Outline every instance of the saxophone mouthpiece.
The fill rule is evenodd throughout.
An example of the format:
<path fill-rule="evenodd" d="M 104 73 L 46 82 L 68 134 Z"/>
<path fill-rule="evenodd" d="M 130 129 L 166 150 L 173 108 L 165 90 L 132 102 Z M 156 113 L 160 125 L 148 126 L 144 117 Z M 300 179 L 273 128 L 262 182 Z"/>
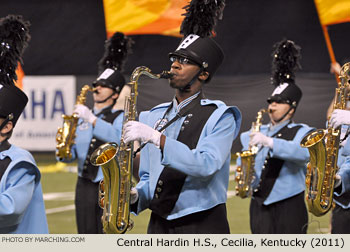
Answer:
<path fill-rule="evenodd" d="M 160 74 L 160 78 L 167 79 L 171 79 L 174 75 L 174 74 L 168 71 L 164 71 Z"/>

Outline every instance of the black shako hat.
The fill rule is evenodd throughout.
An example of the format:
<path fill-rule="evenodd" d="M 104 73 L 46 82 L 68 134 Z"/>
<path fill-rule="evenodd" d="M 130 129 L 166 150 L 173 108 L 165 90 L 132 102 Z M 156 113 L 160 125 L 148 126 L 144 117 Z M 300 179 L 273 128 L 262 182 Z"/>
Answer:
<path fill-rule="evenodd" d="M 225 7 L 225 0 L 192 0 L 188 5 L 183 8 L 187 11 L 183 15 L 185 17 L 181 25 L 180 32 L 184 37 L 180 44 L 174 52 L 169 53 L 169 57 L 176 56 L 187 58 L 200 66 L 203 70 L 208 72 L 209 76 L 205 82 L 209 82 L 223 61 L 224 55 L 222 48 L 216 43 L 212 37 L 218 19 L 222 19 L 224 7 Z"/>
<path fill-rule="evenodd" d="M 197 64 L 210 74 L 206 82 L 209 82 L 211 78 L 215 73 L 224 60 L 224 54 L 222 48 L 215 42 L 213 38 L 209 37 L 203 38 L 195 34 L 191 34 L 184 38 L 178 47 L 174 52 L 169 53 L 169 57 L 174 56 L 185 57 Z"/>
<path fill-rule="evenodd" d="M 9 15 L 0 19 L 0 117 L 6 119 L 0 126 L 0 131 L 8 121 L 12 121 L 14 127 L 15 126 L 28 101 L 26 94 L 22 90 L 15 86 L 15 80 L 17 80 L 16 69 L 19 62 L 23 64 L 22 55 L 30 39 L 29 29 L 30 23 L 24 20 L 22 16 L 18 15 Z"/>
<path fill-rule="evenodd" d="M 99 85 L 110 88 L 116 92 L 119 93 L 125 84 L 126 83 L 125 79 L 123 75 L 120 71 L 111 69 L 112 68 L 106 68 L 100 75 L 93 83 L 93 87 L 95 87 Z"/>
<path fill-rule="evenodd" d="M 125 84 L 126 82 L 122 72 L 123 67 L 128 55 L 131 53 L 131 48 L 133 43 L 134 43 L 132 39 L 128 37 L 121 32 L 115 32 L 112 37 L 111 37 L 105 41 L 105 47 L 104 54 L 98 63 L 98 67 L 99 77 L 93 82 L 93 86 L 101 85 L 110 88 L 116 92 L 119 93 Z"/>
<path fill-rule="evenodd" d="M 291 105 L 294 108 L 296 108 L 302 96 L 302 92 L 300 88 L 295 84 L 295 71 L 301 68 L 299 61 L 301 57 L 301 48 L 293 41 L 284 39 L 274 44 L 274 50 L 272 54 L 273 59 L 272 62 L 272 71 L 271 84 L 276 86 L 272 94 L 267 100 L 269 103 L 276 102 L 284 102 Z"/>
<path fill-rule="evenodd" d="M 24 92 L 20 89 L 14 85 L 8 85 L 4 84 L 4 85 L 0 84 L 0 117 L 2 118 L 6 118 L 13 123 L 13 126 L 15 126 L 28 101 L 28 98 Z"/>
<path fill-rule="evenodd" d="M 302 96 L 302 92 L 300 88 L 295 84 L 293 83 L 288 83 L 286 82 L 276 87 L 271 95 L 267 100 L 268 103 L 277 102 L 283 102 L 288 104 L 295 108 L 296 108 Z"/>

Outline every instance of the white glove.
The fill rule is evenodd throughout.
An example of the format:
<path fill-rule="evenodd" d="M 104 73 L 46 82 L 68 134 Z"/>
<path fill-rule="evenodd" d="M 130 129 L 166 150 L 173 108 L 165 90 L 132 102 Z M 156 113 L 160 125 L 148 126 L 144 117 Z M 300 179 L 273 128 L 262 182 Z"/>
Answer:
<path fill-rule="evenodd" d="M 253 132 L 250 134 L 250 138 L 249 145 L 251 146 L 260 144 L 264 146 L 268 147 L 272 149 L 273 147 L 273 139 L 270 137 L 265 136 L 265 135 L 260 132 Z"/>
<path fill-rule="evenodd" d="M 335 188 L 339 186 L 340 186 L 341 182 L 341 176 L 337 174 L 335 176 L 335 182 L 334 186 Z"/>
<path fill-rule="evenodd" d="M 335 109 L 332 114 L 330 120 L 330 125 L 332 128 L 336 128 L 341 125 L 344 124 L 350 125 L 350 111 L 346 110 Z"/>
<path fill-rule="evenodd" d="M 92 112 L 89 108 L 84 105 L 78 104 L 79 105 L 75 105 L 74 109 L 74 113 L 76 113 L 77 114 L 79 118 L 83 119 L 85 122 L 89 122 L 89 123 L 93 124 L 94 122 L 97 118 Z"/>
<path fill-rule="evenodd" d="M 133 204 L 137 202 L 139 196 L 138 193 L 137 189 L 134 187 L 133 187 L 130 192 L 130 204 Z"/>
<path fill-rule="evenodd" d="M 123 138 L 125 143 L 128 143 L 135 140 L 140 141 L 144 143 L 149 142 L 155 144 L 158 149 L 160 145 L 160 141 L 161 133 L 147 125 L 136 121 L 128 121 L 124 126 L 124 133 Z"/>

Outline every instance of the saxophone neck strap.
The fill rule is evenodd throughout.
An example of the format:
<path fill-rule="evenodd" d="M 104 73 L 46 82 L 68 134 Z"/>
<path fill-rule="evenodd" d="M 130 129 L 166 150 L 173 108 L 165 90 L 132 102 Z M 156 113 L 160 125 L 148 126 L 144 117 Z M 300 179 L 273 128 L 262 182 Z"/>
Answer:
<path fill-rule="evenodd" d="M 163 131 L 172 124 L 176 121 L 182 117 L 187 115 L 200 101 L 204 96 L 202 92 L 186 106 L 181 109 L 175 116 L 162 127 L 156 131 L 162 132 Z M 157 128 L 159 124 L 166 116 L 169 113 L 173 106 L 173 102 L 172 102 L 167 109 L 162 118 L 159 122 L 157 126 L 154 128 Z M 135 158 L 137 153 L 141 151 L 142 149 L 148 142 L 145 142 L 135 151 L 133 157 Z"/>

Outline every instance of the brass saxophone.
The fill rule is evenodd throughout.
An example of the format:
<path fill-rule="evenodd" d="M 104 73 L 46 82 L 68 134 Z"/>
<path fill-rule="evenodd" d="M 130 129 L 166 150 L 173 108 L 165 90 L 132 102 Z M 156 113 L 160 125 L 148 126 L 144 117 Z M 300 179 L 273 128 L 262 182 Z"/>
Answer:
<path fill-rule="evenodd" d="M 76 134 L 75 134 L 79 117 L 75 112 L 71 115 L 62 115 L 63 121 L 63 127 L 59 128 L 56 134 L 56 156 L 63 159 L 69 159 L 72 157 L 71 150 Z M 95 88 L 93 88 L 88 85 L 84 85 L 79 95 L 77 96 L 76 105 L 80 104 L 84 105 L 86 101 L 86 97 L 88 92 L 90 91 L 94 92 Z"/>
<path fill-rule="evenodd" d="M 308 148 L 310 155 L 310 160 L 307 166 L 307 170 L 305 182 L 306 184 L 306 199 L 309 211 L 316 216 L 321 216 L 327 213 L 331 208 L 333 204 L 333 196 L 335 176 L 338 169 L 337 164 L 338 154 L 340 139 L 340 127 L 336 128 L 329 127 L 326 129 L 317 129 L 306 135 L 301 141 L 300 146 Z M 347 63 L 342 66 L 340 73 L 338 87 L 335 92 L 335 99 L 333 105 L 333 109 L 345 109 L 348 96 L 349 79 L 350 67 L 350 63 Z"/>
<path fill-rule="evenodd" d="M 90 160 L 93 165 L 97 166 L 101 166 L 104 178 L 100 184 L 99 197 L 100 205 L 103 209 L 102 223 L 104 232 L 108 234 L 121 234 L 133 228 L 133 222 L 130 218 L 130 192 L 132 185 L 133 152 L 134 150 L 133 142 L 126 144 L 122 136 L 119 147 L 116 143 L 107 143 L 102 145 L 95 150 L 91 156 Z M 130 96 L 126 98 L 125 102 L 124 111 L 123 125 L 129 121 L 135 120 L 137 113 L 136 109 L 138 81 L 139 77 L 143 74 L 151 78 L 156 79 L 164 78 L 167 79 L 171 77 L 171 73 L 164 71 L 160 74 L 153 74 L 150 69 L 144 66 L 140 66 L 133 71 L 128 84 L 131 88 Z M 124 130 L 121 132 L 123 137 Z"/>
<path fill-rule="evenodd" d="M 236 177 L 235 179 L 237 183 L 236 188 L 236 195 L 242 198 L 245 198 L 251 196 L 252 190 L 251 185 L 255 171 L 254 167 L 255 163 L 255 158 L 258 151 L 258 146 L 249 146 L 248 150 L 241 152 L 236 152 L 236 156 L 241 158 L 241 166 L 238 166 L 236 170 Z M 252 123 L 252 132 L 259 132 L 262 124 L 263 114 L 268 111 L 265 109 L 260 109 L 257 114 L 256 121 Z"/>

